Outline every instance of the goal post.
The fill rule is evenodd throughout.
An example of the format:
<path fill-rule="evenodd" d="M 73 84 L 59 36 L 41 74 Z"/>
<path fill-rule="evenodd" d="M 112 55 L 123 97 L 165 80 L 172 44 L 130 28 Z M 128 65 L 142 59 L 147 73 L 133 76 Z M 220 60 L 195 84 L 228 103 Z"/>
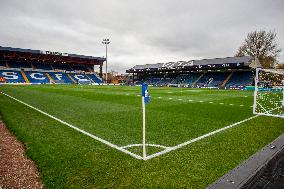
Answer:
<path fill-rule="evenodd" d="M 277 117 L 284 118 L 284 70 L 282 69 L 266 69 L 256 68 L 255 85 L 254 100 L 253 113 L 259 115 L 263 115 Z"/>

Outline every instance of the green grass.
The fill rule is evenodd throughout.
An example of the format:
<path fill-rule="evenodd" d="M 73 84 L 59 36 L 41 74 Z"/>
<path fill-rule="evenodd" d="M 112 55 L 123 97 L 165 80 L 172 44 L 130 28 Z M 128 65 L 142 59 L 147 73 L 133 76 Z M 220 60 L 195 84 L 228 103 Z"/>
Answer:
<path fill-rule="evenodd" d="M 45 188 L 204 188 L 277 137 L 284 132 L 284 119 L 267 117 L 262 116 L 167 154 L 145 161 L 139 160 L 105 145 L 5 96 L 0 93 L 0 112 L 3 120 L 11 131 L 27 146 L 27 155 L 37 163 Z M 0 90 L 29 104 L 119 146 L 138 143 L 142 142 L 142 119 L 141 100 L 139 87 L 97 86 L 63 86 L 36 85 L 32 86 L 0 86 Z M 236 91 L 166 88 L 158 88 L 150 87 L 151 101 L 146 107 L 147 121 L 147 143 L 160 144 L 167 146 L 173 146 L 252 116 L 253 93 L 248 91 Z M 147 150 L 149 154 L 157 152 L 161 150 L 150 146 Z M 135 147 L 128 150 L 141 154 L 141 148 Z"/>

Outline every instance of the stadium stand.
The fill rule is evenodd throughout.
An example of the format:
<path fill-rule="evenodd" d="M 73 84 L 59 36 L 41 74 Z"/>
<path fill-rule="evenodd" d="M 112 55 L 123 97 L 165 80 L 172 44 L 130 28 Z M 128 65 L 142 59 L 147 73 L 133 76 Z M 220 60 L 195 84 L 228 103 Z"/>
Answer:
<path fill-rule="evenodd" d="M 246 86 L 251 85 L 253 80 L 253 75 L 252 68 L 249 66 L 253 64 L 253 58 L 249 56 L 244 56 L 242 57 L 232 57 L 209 59 L 197 60 L 183 61 L 163 63 L 149 64 L 143 65 L 137 65 L 130 69 L 125 71 L 128 73 L 133 74 L 133 84 L 139 85 L 143 82 L 151 85 L 158 86 L 177 86 L 181 84 L 187 87 L 212 88 L 232 88 L 236 89 L 238 88 L 242 89 Z"/>
<path fill-rule="evenodd" d="M 44 72 L 26 71 L 25 71 L 26 76 L 28 80 L 30 83 L 41 84 L 47 84 L 51 82 L 47 76 Z"/>
<path fill-rule="evenodd" d="M 136 81 L 135 84 L 138 85 L 144 83 L 142 82 L 149 84 L 149 85 L 160 86 L 167 86 L 171 84 L 182 84 L 190 86 L 194 85 L 193 84 L 201 74 L 199 73 L 190 73 L 186 74 L 175 75 L 155 76 L 149 76 L 145 78 L 140 81 Z"/>
<path fill-rule="evenodd" d="M 241 72 L 242 71 L 236 71 L 238 72 L 233 72 L 231 79 L 230 79 L 226 85 L 226 87 L 227 87 L 231 88 L 229 87 L 243 86 L 243 87 L 248 85 L 252 85 L 253 78 L 254 76 L 253 77 L 253 72 L 249 71 L 245 71 Z"/>
<path fill-rule="evenodd" d="M 102 80 L 95 74 L 87 74 L 87 75 L 89 78 L 90 79 L 94 82 L 100 84 L 102 83 Z"/>
<path fill-rule="evenodd" d="M 0 77 L 6 78 L 5 79 L 7 83 L 25 83 L 25 81 L 21 72 L 22 71 L 16 70 L 0 70 Z"/>
<path fill-rule="evenodd" d="M 60 84 L 71 84 L 73 83 L 71 79 L 68 77 L 66 73 L 60 72 L 48 72 L 48 73 L 55 83 Z"/>
<path fill-rule="evenodd" d="M 54 70 L 59 70 L 72 71 L 72 67 L 71 69 L 70 65 L 64 64 L 53 64 L 52 66 Z"/>
<path fill-rule="evenodd" d="M 90 72 L 89 71 L 89 67 L 88 66 L 76 65 L 72 65 L 72 69 L 78 71 Z"/>
<path fill-rule="evenodd" d="M 86 84 L 91 82 L 91 80 L 84 74 L 80 74 L 70 73 L 70 75 L 74 81 L 78 84 L 82 84 L 86 83 Z"/>
<path fill-rule="evenodd" d="M 0 67 L 6 67 L 6 63 L 4 61 L 0 61 Z"/>
<path fill-rule="evenodd" d="M 47 63 L 38 62 L 36 63 L 31 64 L 34 66 L 34 69 L 49 70 L 53 70 L 51 66 L 51 64 Z"/>
<path fill-rule="evenodd" d="M 100 68 L 100 76 L 102 76 L 102 65 L 106 58 L 88 56 L 71 54 L 55 52 L 24 49 L 7 47 L 0 47 L 0 76 L 5 83 L 18 83 L 41 84 L 102 84 L 102 79 L 93 71 L 94 65 L 98 65 Z"/>
<path fill-rule="evenodd" d="M 217 88 L 221 85 L 228 76 L 229 73 L 225 72 L 206 72 L 203 77 L 196 83 L 196 86 L 198 87 L 215 88 L 213 87 Z"/>
<path fill-rule="evenodd" d="M 32 68 L 31 64 L 28 62 L 16 62 L 13 61 L 9 62 L 9 67 L 12 68 Z"/>
<path fill-rule="evenodd" d="M 191 74 L 181 74 L 181 75 L 177 77 L 177 81 L 181 81 L 179 82 L 183 84 L 189 84 L 187 85 L 192 86 L 193 82 L 197 80 L 197 78 L 201 75 L 199 74 L 189 73 Z"/>

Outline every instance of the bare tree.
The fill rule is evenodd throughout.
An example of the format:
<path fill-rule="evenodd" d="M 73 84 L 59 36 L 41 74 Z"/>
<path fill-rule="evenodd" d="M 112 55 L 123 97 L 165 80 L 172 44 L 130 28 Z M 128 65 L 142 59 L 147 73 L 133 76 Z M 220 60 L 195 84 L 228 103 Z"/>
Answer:
<path fill-rule="evenodd" d="M 282 69 L 284 69 L 284 63 L 280 64 L 279 65 L 278 63 L 277 68 Z"/>
<path fill-rule="evenodd" d="M 258 58 L 261 64 L 264 68 L 270 68 L 275 67 L 275 66 L 277 62 L 277 58 L 281 50 L 278 46 L 278 44 L 276 40 L 277 35 L 275 31 L 271 31 L 267 32 L 263 30 L 257 31 L 257 30 L 248 34 L 244 42 L 241 47 L 240 46 L 235 56 L 250 56 Z"/>

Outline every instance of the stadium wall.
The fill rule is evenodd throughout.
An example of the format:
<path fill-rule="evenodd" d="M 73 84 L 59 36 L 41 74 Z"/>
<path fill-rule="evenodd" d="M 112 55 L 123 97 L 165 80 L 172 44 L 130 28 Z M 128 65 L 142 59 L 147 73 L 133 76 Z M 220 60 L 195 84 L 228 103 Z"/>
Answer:
<path fill-rule="evenodd" d="M 284 189 L 284 133 L 282 135 L 270 144 L 265 147 L 235 168 L 215 182 L 206 188 L 208 189 L 256 189 Z"/>

